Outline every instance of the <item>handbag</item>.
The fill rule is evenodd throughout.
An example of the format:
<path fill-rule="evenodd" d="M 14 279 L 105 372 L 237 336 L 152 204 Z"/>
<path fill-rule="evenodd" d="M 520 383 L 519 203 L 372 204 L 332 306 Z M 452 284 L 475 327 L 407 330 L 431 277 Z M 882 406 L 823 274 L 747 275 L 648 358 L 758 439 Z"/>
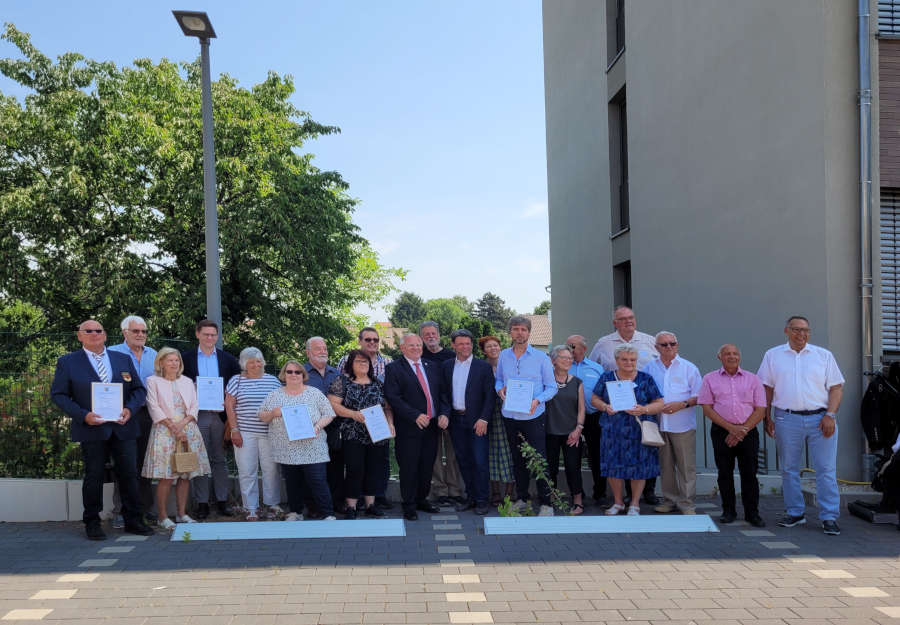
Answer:
<path fill-rule="evenodd" d="M 195 472 L 199 470 L 199 461 L 197 453 L 189 449 L 186 441 L 180 441 L 183 451 L 178 451 L 177 446 L 173 456 L 174 473 L 187 474 Z"/>
<path fill-rule="evenodd" d="M 647 420 L 642 421 L 636 414 L 634 417 L 638 424 L 641 430 L 641 443 L 646 446 L 655 447 L 661 447 L 666 444 L 662 437 L 657 424 L 653 421 Z"/>

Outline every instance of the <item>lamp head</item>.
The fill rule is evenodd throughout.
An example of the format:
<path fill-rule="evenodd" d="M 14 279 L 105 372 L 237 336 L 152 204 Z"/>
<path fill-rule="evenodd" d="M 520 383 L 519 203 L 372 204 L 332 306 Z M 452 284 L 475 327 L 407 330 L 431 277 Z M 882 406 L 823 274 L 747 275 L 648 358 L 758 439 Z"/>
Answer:
<path fill-rule="evenodd" d="M 205 12 L 193 11 L 183 11 L 173 10 L 172 12 L 183 32 L 187 36 L 197 37 L 201 39 L 215 38 L 216 35 L 209 18 Z"/>

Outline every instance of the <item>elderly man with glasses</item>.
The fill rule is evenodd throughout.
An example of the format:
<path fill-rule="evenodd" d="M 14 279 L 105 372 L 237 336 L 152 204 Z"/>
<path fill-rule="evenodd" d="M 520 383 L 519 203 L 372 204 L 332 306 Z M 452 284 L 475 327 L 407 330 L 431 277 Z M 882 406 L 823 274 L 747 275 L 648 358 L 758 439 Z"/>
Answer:
<path fill-rule="evenodd" d="M 766 433 L 775 438 L 779 462 L 782 468 L 783 492 L 786 512 L 777 525 L 787 527 L 805 524 L 805 504 L 801 488 L 800 474 L 805 442 L 816 476 L 816 497 L 819 516 L 825 535 L 840 535 L 837 519 L 840 509 L 840 498 L 836 476 L 836 458 L 838 446 L 838 432 L 836 416 L 842 397 L 844 379 L 832 353 L 824 348 L 809 344 L 810 326 L 807 318 L 795 315 L 788 318 L 784 331 L 789 342 L 772 348 L 765 353 L 758 372 L 766 393 Z"/>

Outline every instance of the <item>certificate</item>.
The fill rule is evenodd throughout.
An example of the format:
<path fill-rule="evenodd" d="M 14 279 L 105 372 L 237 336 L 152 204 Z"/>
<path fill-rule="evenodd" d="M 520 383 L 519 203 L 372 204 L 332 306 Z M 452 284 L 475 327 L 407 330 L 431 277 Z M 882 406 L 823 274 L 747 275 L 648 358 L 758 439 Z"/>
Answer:
<path fill-rule="evenodd" d="M 634 408 L 637 403 L 634 391 L 634 383 L 629 380 L 618 380 L 614 381 L 608 381 L 606 385 L 609 398 L 609 403 L 616 412 L 629 410 Z"/>
<path fill-rule="evenodd" d="M 297 404 L 299 405 L 281 406 L 281 412 L 287 433 L 288 439 L 292 441 L 308 439 L 312 439 L 316 437 L 308 408 L 305 404 Z"/>
<path fill-rule="evenodd" d="M 531 381 L 515 379 L 511 379 L 507 382 L 506 389 L 506 396 L 503 408 L 508 411 L 528 414 L 531 412 L 531 408 L 533 397 L 533 384 Z"/>
<path fill-rule="evenodd" d="M 365 416 L 365 424 L 371 439 L 375 443 L 392 437 L 386 416 L 381 406 L 377 404 L 373 406 L 359 410 Z"/>
<path fill-rule="evenodd" d="M 103 421 L 117 421 L 121 418 L 123 409 L 123 385 L 120 383 L 95 383 L 92 383 L 92 403 L 91 412 L 96 413 Z"/>
<path fill-rule="evenodd" d="M 222 377 L 208 377 L 198 376 L 196 379 L 198 399 L 198 410 L 224 411 L 224 382 Z"/>

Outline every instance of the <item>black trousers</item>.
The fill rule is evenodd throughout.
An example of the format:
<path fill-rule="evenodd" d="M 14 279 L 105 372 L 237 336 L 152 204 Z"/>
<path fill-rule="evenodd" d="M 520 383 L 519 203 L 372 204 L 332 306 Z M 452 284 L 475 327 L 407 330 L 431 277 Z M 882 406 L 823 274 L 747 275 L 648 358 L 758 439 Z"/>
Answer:
<path fill-rule="evenodd" d="M 146 406 L 142 406 L 135 416 L 139 420 L 140 430 L 140 434 L 136 442 L 136 464 L 139 494 L 141 499 L 142 507 L 145 512 L 150 510 L 154 504 L 154 491 L 151 478 L 145 478 L 141 476 L 152 426 L 152 420 Z"/>
<path fill-rule="evenodd" d="M 343 440 L 343 457 L 346 473 L 344 488 L 346 498 L 359 500 L 361 496 L 376 496 L 382 481 L 382 476 L 389 468 L 389 445 L 364 444 L 355 440 Z"/>
<path fill-rule="evenodd" d="M 741 442 L 730 448 L 725 442 L 729 432 L 720 426 L 713 424 L 710 431 L 716 465 L 718 470 L 718 485 L 722 503 L 723 513 L 736 514 L 736 499 L 733 476 L 735 461 L 737 461 L 741 482 L 741 496 L 745 518 L 752 518 L 758 515 L 759 495 L 759 487 L 757 477 L 759 442 L 758 428 L 751 429 Z"/>
<path fill-rule="evenodd" d="M 304 496 L 306 492 L 310 492 L 317 509 L 317 513 L 322 516 L 332 516 L 334 512 L 331 496 L 327 481 L 326 462 L 299 465 L 280 464 L 285 483 L 290 512 L 302 513 L 304 505 Z"/>
<path fill-rule="evenodd" d="M 520 450 L 522 439 L 519 435 L 542 456 L 546 459 L 546 414 L 527 420 L 518 420 L 505 418 L 504 424 L 514 463 L 514 473 L 516 484 L 517 499 L 528 501 L 531 476 Z M 550 505 L 549 484 L 542 480 L 537 480 L 536 483 L 539 500 L 541 505 Z"/>
<path fill-rule="evenodd" d="M 108 440 L 81 442 L 84 470 L 84 476 L 82 490 L 84 511 L 83 520 L 86 524 L 100 519 L 99 515 L 103 506 L 104 469 L 108 455 L 113 458 L 116 468 L 115 472 L 122 503 L 121 512 L 127 526 L 142 523 L 142 509 L 138 490 L 136 453 L 137 447 L 135 439 L 122 440 L 113 435 Z"/>
<path fill-rule="evenodd" d="M 417 432 L 403 431 L 411 426 L 404 424 L 395 441 L 395 453 L 399 468 L 399 478 L 403 507 L 404 511 L 414 511 L 417 504 L 425 503 L 430 490 L 433 467 L 437 451 L 438 433 L 436 419 L 433 419 L 429 426 Z M 417 428 L 414 424 L 410 427 Z"/>
<path fill-rule="evenodd" d="M 572 448 L 566 444 L 569 435 L 562 435 L 546 434 L 546 448 L 548 472 L 553 482 L 554 487 L 558 488 L 558 477 L 560 453 L 562 453 L 566 479 L 570 495 L 583 495 L 583 486 L 581 469 L 582 453 L 582 443 Z"/>
<path fill-rule="evenodd" d="M 333 503 L 334 502 L 342 502 L 347 495 L 345 493 L 345 462 L 344 455 L 347 441 L 341 441 L 341 447 L 337 450 L 329 448 L 329 452 L 330 460 L 327 464 L 326 471 L 327 480 Z M 337 505 L 341 508 L 343 503 Z"/>
<path fill-rule="evenodd" d="M 592 498 L 595 500 L 603 499 L 606 495 L 607 486 L 606 477 L 600 474 L 602 428 L 599 423 L 599 419 L 600 413 L 587 414 L 585 419 L 584 440 L 585 452 L 587 455 L 593 479 L 593 489 Z"/>

